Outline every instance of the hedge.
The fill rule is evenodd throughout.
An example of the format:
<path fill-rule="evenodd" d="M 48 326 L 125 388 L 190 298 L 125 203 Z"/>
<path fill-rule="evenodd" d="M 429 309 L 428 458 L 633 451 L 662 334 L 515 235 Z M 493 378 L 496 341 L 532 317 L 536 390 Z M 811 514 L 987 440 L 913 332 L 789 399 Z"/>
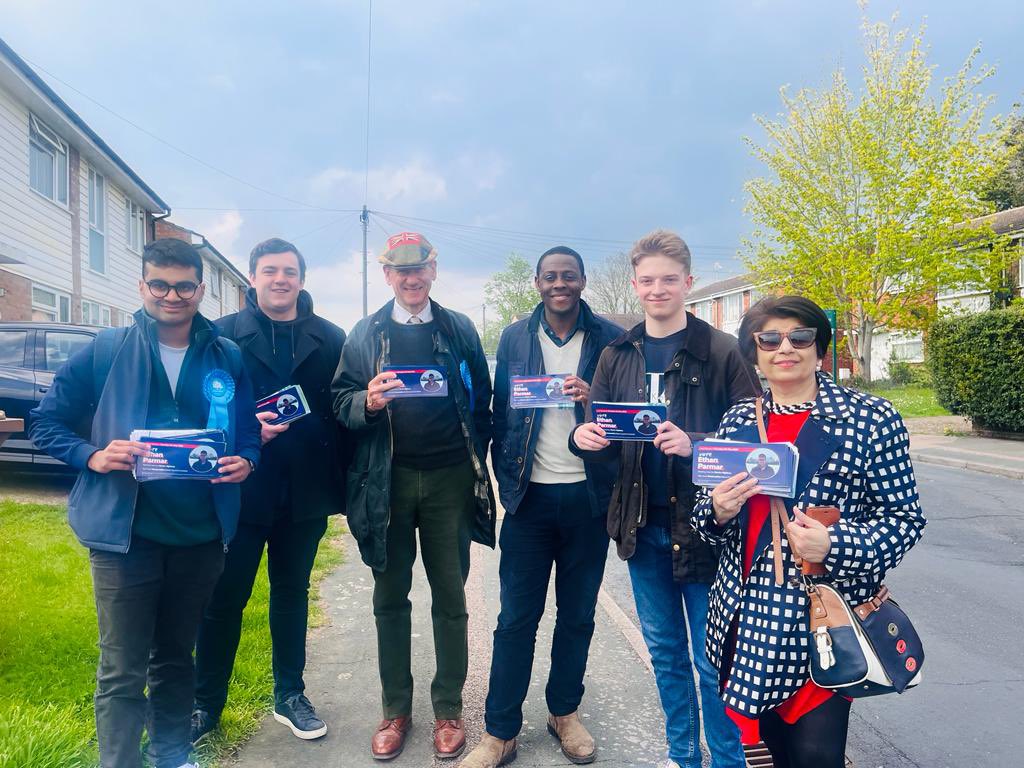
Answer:
<path fill-rule="evenodd" d="M 938 400 L 949 411 L 970 418 L 976 427 L 995 431 L 1024 432 L 1024 308 L 1012 308 L 938 320 L 930 330 L 927 347 L 928 359 Z"/>

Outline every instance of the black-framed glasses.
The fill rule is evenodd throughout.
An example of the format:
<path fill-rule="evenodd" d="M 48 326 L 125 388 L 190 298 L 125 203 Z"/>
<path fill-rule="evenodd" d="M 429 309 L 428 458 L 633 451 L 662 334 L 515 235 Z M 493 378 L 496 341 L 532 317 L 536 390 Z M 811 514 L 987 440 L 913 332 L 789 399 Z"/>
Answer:
<path fill-rule="evenodd" d="M 807 349 L 815 343 L 817 333 L 817 329 L 812 327 L 798 327 L 787 332 L 770 330 L 753 333 L 754 341 L 761 350 L 770 352 L 778 350 L 782 343 L 783 339 L 788 338 L 792 347 L 796 349 Z"/>
<path fill-rule="evenodd" d="M 156 298 L 162 299 L 166 297 L 173 288 L 179 298 L 185 300 L 191 299 L 195 294 L 200 284 L 190 281 L 182 281 L 177 283 L 171 284 L 163 280 L 156 279 L 147 281 L 145 283 L 150 293 Z"/>

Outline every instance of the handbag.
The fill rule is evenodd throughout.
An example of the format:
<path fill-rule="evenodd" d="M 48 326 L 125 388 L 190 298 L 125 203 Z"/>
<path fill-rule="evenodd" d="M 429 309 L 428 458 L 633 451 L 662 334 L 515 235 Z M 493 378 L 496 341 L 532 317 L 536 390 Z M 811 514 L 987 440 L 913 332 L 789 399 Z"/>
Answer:
<path fill-rule="evenodd" d="M 901 693 L 920 684 L 924 655 L 922 642 L 910 619 L 893 598 L 884 583 L 867 602 L 852 608 L 841 593 L 824 579 L 829 578 L 823 563 L 806 563 L 794 550 L 794 558 L 801 571 L 801 583 L 808 597 L 810 662 L 810 677 L 815 684 L 853 698 L 872 696 L 893 692 Z M 782 586 L 784 577 L 781 544 L 781 536 L 790 520 L 782 500 L 770 496 L 773 558 L 776 585 Z M 835 507 L 807 507 L 804 513 L 828 527 L 840 521 L 840 510 Z M 760 441 L 768 442 L 764 422 L 762 398 L 758 398 L 755 405 Z"/>

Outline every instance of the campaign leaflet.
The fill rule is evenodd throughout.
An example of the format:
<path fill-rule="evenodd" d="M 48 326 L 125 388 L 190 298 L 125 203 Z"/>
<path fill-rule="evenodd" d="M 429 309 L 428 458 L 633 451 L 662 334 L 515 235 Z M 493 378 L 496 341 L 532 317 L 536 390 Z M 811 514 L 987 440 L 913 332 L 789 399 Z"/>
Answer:
<path fill-rule="evenodd" d="M 309 408 L 300 385 L 289 385 L 274 393 L 263 398 L 256 403 L 256 412 L 273 412 L 278 415 L 265 423 L 276 425 L 289 423 L 309 414 Z"/>
<path fill-rule="evenodd" d="M 750 443 L 738 441 L 707 439 L 694 444 L 692 479 L 695 485 L 712 487 L 737 474 L 743 472 L 756 479 L 762 492 L 767 495 L 789 498 L 794 497 L 799 456 L 798 450 L 792 443 Z"/>
<path fill-rule="evenodd" d="M 130 435 L 130 440 L 149 444 L 149 453 L 136 457 L 133 474 L 138 482 L 173 479 L 200 480 L 209 480 L 219 476 L 217 460 L 226 454 L 227 447 L 225 433 L 221 430 L 183 430 L 133 430 Z"/>
<path fill-rule="evenodd" d="M 386 398 L 437 397 L 446 397 L 448 393 L 447 373 L 445 367 L 433 363 L 425 365 L 384 366 L 381 372 L 394 372 L 404 386 L 383 393 Z"/>
<path fill-rule="evenodd" d="M 571 374 L 538 374 L 536 375 L 516 375 L 510 376 L 510 407 L 515 409 L 550 408 L 572 408 L 574 403 L 571 396 L 564 394 L 563 389 L 566 377 Z"/>
<path fill-rule="evenodd" d="M 608 440 L 629 441 L 652 441 L 657 433 L 657 426 L 667 419 L 667 409 L 664 404 L 650 403 L 627 403 L 593 402 L 592 407 L 594 422 L 603 429 Z"/>

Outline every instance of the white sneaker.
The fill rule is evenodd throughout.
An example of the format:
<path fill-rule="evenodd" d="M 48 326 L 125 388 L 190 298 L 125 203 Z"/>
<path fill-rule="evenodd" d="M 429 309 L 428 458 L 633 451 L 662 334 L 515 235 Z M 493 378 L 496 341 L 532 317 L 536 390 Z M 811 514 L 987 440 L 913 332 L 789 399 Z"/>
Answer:
<path fill-rule="evenodd" d="M 654 768 L 682 768 L 679 764 L 672 760 L 666 758 L 655 765 Z"/>
<path fill-rule="evenodd" d="M 197 763 L 188 762 L 182 765 L 178 767 L 180 768 L 199 768 L 199 765 Z"/>

